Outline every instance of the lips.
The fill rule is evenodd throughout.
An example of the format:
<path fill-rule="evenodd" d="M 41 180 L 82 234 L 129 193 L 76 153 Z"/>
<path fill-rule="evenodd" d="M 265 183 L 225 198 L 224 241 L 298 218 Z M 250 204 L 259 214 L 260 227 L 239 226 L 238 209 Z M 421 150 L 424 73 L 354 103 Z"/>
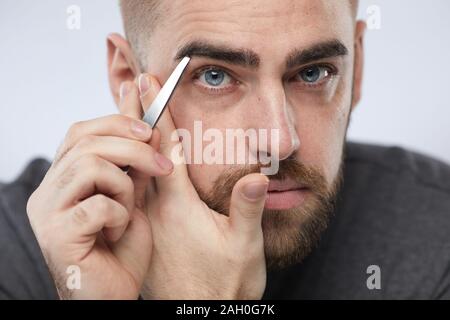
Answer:
<path fill-rule="evenodd" d="M 298 183 L 293 180 L 288 178 L 289 179 L 281 180 L 270 180 L 268 188 L 268 192 L 280 192 L 294 190 L 303 189 L 307 188 L 303 185 Z"/>
<path fill-rule="evenodd" d="M 269 184 L 267 196 L 265 204 L 265 209 L 278 210 L 287 210 L 295 208 L 300 206 L 304 202 L 309 190 L 307 187 L 291 179 L 286 179 L 282 180 L 271 180 Z"/>

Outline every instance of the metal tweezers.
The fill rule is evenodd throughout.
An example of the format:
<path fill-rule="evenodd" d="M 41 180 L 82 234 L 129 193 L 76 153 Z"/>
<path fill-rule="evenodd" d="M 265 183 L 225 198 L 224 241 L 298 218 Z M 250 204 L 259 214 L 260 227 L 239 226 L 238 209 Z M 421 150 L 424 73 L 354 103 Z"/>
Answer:
<path fill-rule="evenodd" d="M 179 63 L 174 70 L 146 112 L 142 120 L 151 126 L 151 128 L 154 128 L 168 103 L 174 91 L 190 60 L 190 57 L 184 57 Z"/>
<path fill-rule="evenodd" d="M 190 57 L 184 57 L 176 67 L 148 109 L 144 116 L 142 120 L 148 124 L 153 128 L 155 127 L 160 117 L 168 103 L 174 91 L 190 60 Z M 130 166 L 125 166 L 120 168 L 126 173 L 129 173 Z"/>

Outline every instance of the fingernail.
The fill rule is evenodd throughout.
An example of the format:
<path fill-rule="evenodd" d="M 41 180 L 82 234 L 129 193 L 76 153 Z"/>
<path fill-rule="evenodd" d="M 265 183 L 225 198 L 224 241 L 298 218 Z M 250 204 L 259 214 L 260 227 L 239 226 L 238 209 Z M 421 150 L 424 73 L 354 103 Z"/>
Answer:
<path fill-rule="evenodd" d="M 122 82 L 119 89 L 119 95 L 121 101 L 128 93 L 129 91 L 128 83 L 124 82 Z"/>
<path fill-rule="evenodd" d="M 268 183 L 254 182 L 253 183 L 249 183 L 242 188 L 242 192 L 244 196 L 250 200 L 257 200 L 261 198 L 266 195 L 268 187 Z"/>
<path fill-rule="evenodd" d="M 138 137 L 142 137 L 144 138 L 149 136 L 151 131 L 151 130 L 150 126 L 146 123 L 138 120 L 133 120 L 131 124 L 131 129 Z"/>
<path fill-rule="evenodd" d="M 151 91 L 152 89 L 153 94 L 157 95 L 158 94 L 158 90 L 157 88 L 159 87 L 159 83 L 155 77 L 151 77 L 150 82 L 151 82 L 150 87 Z"/>
<path fill-rule="evenodd" d="M 145 74 L 141 74 L 139 77 L 138 81 L 139 85 L 140 94 L 141 96 L 145 96 L 150 88 L 150 84 L 146 75 Z"/>
<path fill-rule="evenodd" d="M 168 171 L 172 170 L 173 166 L 173 164 L 171 160 L 167 158 L 163 155 L 159 153 L 156 153 L 155 155 L 155 159 L 158 164 L 164 171 Z"/>

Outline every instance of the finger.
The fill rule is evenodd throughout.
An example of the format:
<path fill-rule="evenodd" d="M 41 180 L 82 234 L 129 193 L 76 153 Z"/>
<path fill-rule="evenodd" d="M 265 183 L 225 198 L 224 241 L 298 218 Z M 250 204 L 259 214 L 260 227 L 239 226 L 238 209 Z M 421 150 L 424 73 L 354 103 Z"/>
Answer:
<path fill-rule="evenodd" d="M 134 170 L 130 170 L 129 174 L 133 179 L 138 190 L 139 185 L 143 192 L 147 191 L 147 197 L 154 197 L 156 192 L 155 179 L 152 177 L 149 182 L 146 176 L 142 177 L 142 174 Z M 152 137 L 149 144 L 158 153 L 160 149 L 160 140 L 161 136 L 159 130 L 156 128 L 153 129 Z M 145 194 L 139 193 L 136 193 L 136 197 L 140 198 L 141 200 L 145 198 Z"/>
<path fill-rule="evenodd" d="M 54 192 L 59 195 L 55 199 L 58 208 L 66 208 L 96 193 L 101 193 L 109 196 L 121 204 L 131 212 L 134 208 L 134 186 L 129 176 L 112 163 L 93 154 L 89 154 L 81 157 L 76 161 L 65 171 L 57 177 L 52 185 L 57 188 Z"/>
<path fill-rule="evenodd" d="M 178 151 L 182 151 L 182 146 L 176 134 L 176 129 L 174 124 L 168 107 L 166 107 L 159 120 L 157 126 L 161 135 L 160 138 L 160 153 L 173 160 L 174 164 L 173 172 L 161 179 L 159 178 L 155 178 L 158 193 L 164 195 L 169 195 L 172 197 L 184 194 L 188 188 L 192 188 L 190 182 L 188 175 L 183 152 L 176 152 Z M 144 107 L 150 106 L 154 98 L 161 88 L 157 80 L 153 77 L 147 74 L 142 74 L 139 79 L 141 96 L 141 102 Z M 175 158 L 178 154 L 179 158 Z"/>
<path fill-rule="evenodd" d="M 161 135 L 159 129 L 155 127 L 153 130 L 152 137 L 150 141 L 150 146 L 152 146 L 154 150 L 158 151 L 159 153 L 160 149 Z"/>
<path fill-rule="evenodd" d="M 126 208 L 119 203 L 101 194 L 97 194 L 82 201 L 72 208 L 69 214 L 64 217 L 66 220 L 67 232 L 73 241 L 90 241 L 95 240 L 96 234 L 102 230 L 106 239 L 110 241 L 117 241 L 122 235 L 127 226 L 129 219 L 129 214 Z"/>
<path fill-rule="evenodd" d="M 133 81 L 126 81 L 121 84 L 120 89 L 120 98 L 119 109 L 121 114 L 128 116 L 135 119 L 142 119 L 143 115 L 143 111 L 140 100 L 138 87 L 136 85 Z"/>
<path fill-rule="evenodd" d="M 170 174 L 173 168 L 172 162 L 162 155 L 154 150 L 152 147 L 145 143 L 117 137 L 91 136 L 84 136 L 75 147 L 74 146 L 62 160 L 57 171 L 64 171 L 68 165 L 84 155 L 93 154 L 98 156 L 120 167 L 129 166 L 139 171 L 148 176 L 157 176 Z"/>
<path fill-rule="evenodd" d="M 262 232 L 261 225 L 263 211 L 269 180 L 266 176 L 258 173 L 254 173 L 246 176 L 240 179 L 233 188 L 230 204 L 230 213 L 229 211 L 231 227 L 236 233 L 247 238 L 252 238 L 260 232 Z"/>
<path fill-rule="evenodd" d="M 131 139 L 141 141 L 149 141 L 152 134 L 152 129 L 145 122 L 122 115 L 111 115 L 91 120 L 78 122 L 72 125 L 67 134 L 64 142 L 57 154 L 55 158 L 54 165 L 62 159 L 79 140 L 86 136 L 92 135 L 101 136 L 113 136 Z"/>
<path fill-rule="evenodd" d="M 144 194 L 139 194 L 141 195 L 140 199 L 145 199 L 146 196 L 149 199 L 155 199 L 156 195 L 156 183 L 154 178 L 152 177 L 149 182 L 146 186 L 144 192 Z M 155 151 L 159 152 L 160 148 L 160 140 L 161 136 L 159 131 L 156 127 L 155 129 L 154 127 L 152 137 L 150 141 L 150 145 Z M 145 191 L 147 191 L 146 195 Z"/>
<path fill-rule="evenodd" d="M 125 231 L 118 242 L 114 243 L 110 247 L 114 255 L 128 271 L 137 276 L 138 279 L 143 279 L 146 274 L 151 257 L 152 249 L 152 241 L 151 228 L 149 220 L 141 210 L 137 210 L 130 216 L 130 220 Z"/>
<path fill-rule="evenodd" d="M 120 102 L 119 109 L 122 114 L 137 119 L 142 119 L 144 113 L 141 104 L 138 86 L 134 81 L 126 81 L 121 84 L 120 91 Z M 129 167 L 128 174 L 133 180 L 135 187 L 135 203 L 138 208 L 143 209 L 146 204 L 146 192 L 149 187 L 149 192 L 153 195 L 155 191 L 153 185 L 149 176 L 139 171 Z M 152 137 L 150 141 L 150 146 L 156 149 L 159 149 L 159 138 L 155 139 L 153 138 L 154 133 L 152 131 Z"/>

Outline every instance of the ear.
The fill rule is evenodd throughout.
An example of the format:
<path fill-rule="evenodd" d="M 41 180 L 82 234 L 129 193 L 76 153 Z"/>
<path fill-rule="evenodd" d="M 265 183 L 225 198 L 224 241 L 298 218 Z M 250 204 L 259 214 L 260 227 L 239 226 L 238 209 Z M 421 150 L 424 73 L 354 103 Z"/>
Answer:
<path fill-rule="evenodd" d="M 118 107 L 119 103 L 119 92 L 121 83 L 125 81 L 132 81 L 140 74 L 139 67 L 129 44 L 128 41 L 118 34 L 110 34 L 107 39 L 108 63 L 108 73 L 110 89 L 115 102 Z"/>
<path fill-rule="evenodd" d="M 354 70 L 354 76 L 352 104 L 351 108 L 352 112 L 356 106 L 359 102 L 361 98 L 362 90 L 363 71 L 364 65 L 364 38 L 366 27 L 366 23 L 363 21 L 357 21 L 355 29 L 355 47 Z"/>

